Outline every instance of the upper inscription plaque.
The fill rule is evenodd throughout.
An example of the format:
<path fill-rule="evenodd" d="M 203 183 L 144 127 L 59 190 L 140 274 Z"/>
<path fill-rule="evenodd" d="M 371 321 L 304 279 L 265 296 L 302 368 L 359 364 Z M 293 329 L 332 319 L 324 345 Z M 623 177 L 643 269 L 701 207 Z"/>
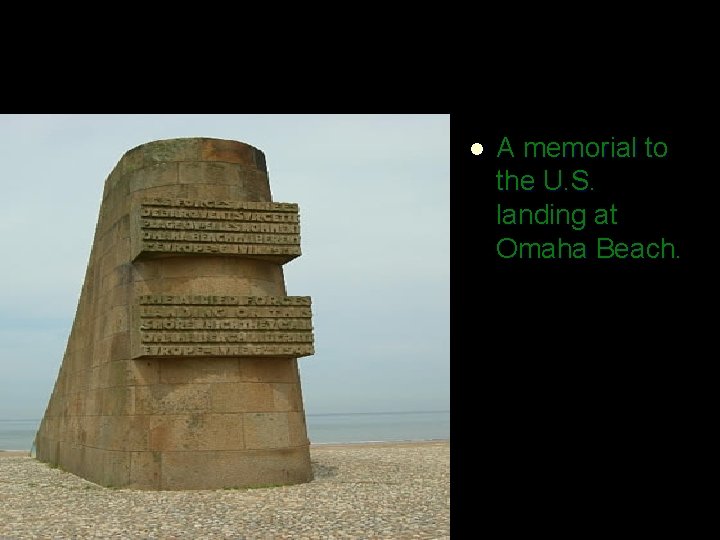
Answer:
<path fill-rule="evenodd" d="M 289 203 L 153 198 L 143 200 L 133 207 L 132 218 L 133 225 L 131 238 L 133 258 L 181 255 L 221 255 L 257 258 L 283 264 L 301 255 L 298 204 Z"/>

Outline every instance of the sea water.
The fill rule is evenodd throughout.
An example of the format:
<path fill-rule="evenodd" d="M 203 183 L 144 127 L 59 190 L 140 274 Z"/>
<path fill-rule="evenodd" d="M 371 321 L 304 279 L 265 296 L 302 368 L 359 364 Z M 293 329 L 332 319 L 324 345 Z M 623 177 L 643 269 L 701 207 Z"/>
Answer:
<path fill-rule="evenodd" d="M 35 435 L 40 423 L 39 419 L 22 420 L 0 419 L 0 450 L 13 450 L 30 451 Z"/>
<path fill-rule="evenodd" d="M 347 413 L 306 414 L 306 418 L 309 440 L 315 444 L 367 442 L 372 441 L 411 441 L 445 439 L 450 439 L 450 411 L 426 411 L 422 412 Z M 30 451 L 36 433 L 40 423 L 40 419 L 15 420 L 11 419 L 0 419 L 0 450 L 15 450 Z"/>
<path fill-rule="evenodd" d="M 307 414 L 306 419 L 309 439 L 313 444 L 334 443 L 345 443 L 379 441 L 411 441 L 445 439 L 450 439 L 450 411 L 427 411 L 425 412 L 408 412 L 320 414 Z"/>

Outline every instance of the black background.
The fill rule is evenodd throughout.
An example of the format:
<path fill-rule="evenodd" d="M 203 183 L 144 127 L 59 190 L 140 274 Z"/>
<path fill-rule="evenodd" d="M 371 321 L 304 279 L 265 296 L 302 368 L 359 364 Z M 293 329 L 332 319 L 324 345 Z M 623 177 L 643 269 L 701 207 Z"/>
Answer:
<path fill-rule="evenodd" d="M 633 523 L 668 523 L 693 495 L 697 479 L 706 474 L 699 458 L 706 449 L 710 405 L 708 339 L 713 334 L 706 311 L 714 281 L 711 274 L 712 243 L 707 245 L 712 213 L 708 208 L 708 172 L 700 162 L 704 149 L 683 119 L 624 117 L 556 110 L 534 118 L 508 113 L 501 123 L 490 119 L 487 112 L 451 114 L 452 272 L 452 386 L 453 494 L 482 486 L 490 519 L 506 516 L 506 527 L 541 519 L 557 524 L 570 515 L 608 524 L 629 518 Z M 665 159 L 524 159 L 523 141 L 604 141 L 613 136 L 618 141 L 638 137 L 638 154 L 645 155 L 644 137 L 666 142 L 670 151 Z M 562 226 L 497 226 L 497 202 L 504 206 L 536 208 L 550 201 L 557 207 L 585 207 L 591 224 L 594 208 L 617 204 L 619 226 L 591 226 L 580 234 Z M 540 176 L 542 169 L 587 169 L 594 192 L 561 194 L 497 192 L 497 169 Z M 500 259 L 495 252 L 498 239 L 507 236 L 526 241 L 586 240 L 588 260 Z M 596 260 L 594 238 L 603 235 L 623 242 L 671 240 L 680 259 Z M 496 157 L 502 136 L 509 136 L 516 159 Z M 475 157 L 469 150 L 474 141 L 484 145 L 484 154 Z"/>

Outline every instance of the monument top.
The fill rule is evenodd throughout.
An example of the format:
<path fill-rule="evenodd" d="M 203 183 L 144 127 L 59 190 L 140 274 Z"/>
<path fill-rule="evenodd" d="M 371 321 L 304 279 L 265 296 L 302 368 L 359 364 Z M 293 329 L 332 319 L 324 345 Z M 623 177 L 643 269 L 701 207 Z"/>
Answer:
<path fill-rule="evenodd" d="M 172 195 L 183 198 L 183 189 L 168 189 L 152 192 L 146 190 L 163 186 L 200 184 L 233 185 L 237 189 L 227 195 L 238 200 L 257 201 L 271 201 L 265 154 L 259 149 L 241 141 L 203 137 L 166 139 L 147 142 L 124 153 L 109 175 L 104 187 L 103 200 L 118 186 L 122 194 L 144 191 L 143 195 Z M 203 188 L 203 194 L 197 193 L 198 196 L 218 196 Z M 186 189 L 188 196 L 195 196 L 190 190 Z"/>
<path fill-rule="evenodd" d="M 138 168 L 160 162 L 193 161 L 216 161 L 240 164 L 267 172 L 264 152 L 255 147 L 241 141 L 204 137 L 193 137 L 191 138 L 181 138 L 165 139 L 148 142 L 131 149 L 124 154 L 119 162 L 130 161 L 135 163 Z"/>

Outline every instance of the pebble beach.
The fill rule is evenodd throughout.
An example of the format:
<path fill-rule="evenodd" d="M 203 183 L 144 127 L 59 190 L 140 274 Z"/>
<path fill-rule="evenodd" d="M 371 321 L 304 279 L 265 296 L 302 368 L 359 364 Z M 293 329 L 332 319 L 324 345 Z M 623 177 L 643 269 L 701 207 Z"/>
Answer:
<path fill-rule="evenodd" d="M 262 539 L 330 539 L 353 538 L 442 539 L 450 536 L 450 445 L 448 441 L 316 445 L 310 448 L 315 480 L 307 484 L 269 488 L 191 491 L 145 491 L 105 488 L 37 461 L 24 453 L 0 451 L 0 539 L 63 538 Z"/>

